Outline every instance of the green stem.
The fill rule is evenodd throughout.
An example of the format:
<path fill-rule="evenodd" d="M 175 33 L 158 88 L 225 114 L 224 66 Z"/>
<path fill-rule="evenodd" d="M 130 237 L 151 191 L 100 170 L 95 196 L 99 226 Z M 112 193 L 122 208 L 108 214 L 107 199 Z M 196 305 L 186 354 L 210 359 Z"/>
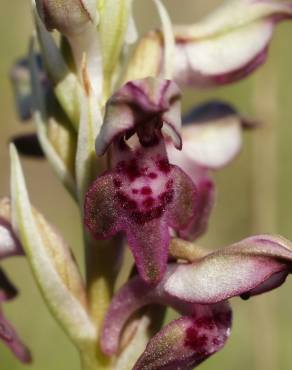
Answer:
<path fill-rule="evenodd" d="M 86 255 L 85 258 L 87 294 L 88 298 L 90 315 L 92 320 L 96 326 L 98 339 L 101 326 L 112 297 L 114 292 L 115 283 L 120 269 L 120 263 L 122 259 L 123 249 L 118 238 L 113 238 L 109 240 L 100 241 L 94 240 L 86 233 L 85 238 Z M 112 360 L 101 353 L 98 341 L 89 345 L 81 351 L 82 370 L 111 370 Z"/>
<path fill-rule="evenodd" d="M 89 346 L 81 352 L 81 368 L 84 370 L 110 370 L 111 368 L 111 362 L 102 355 L 94 342 L 91 346 Z"/>

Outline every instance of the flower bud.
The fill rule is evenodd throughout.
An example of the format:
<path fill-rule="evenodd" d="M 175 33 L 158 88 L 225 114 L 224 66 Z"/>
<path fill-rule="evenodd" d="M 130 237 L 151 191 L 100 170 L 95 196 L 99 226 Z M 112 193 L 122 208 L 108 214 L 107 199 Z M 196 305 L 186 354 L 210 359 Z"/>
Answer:
<path fill-rule="evenodd" d="M 89 22 L 95 23 L 97 14 L 96 7 L 96 0 L 91 0 L 36 0 L 36 6 L 40 17 L 49 31 L 56 29 L 65 35 L 75 35 L 81 33 L 88 23 Z"/>

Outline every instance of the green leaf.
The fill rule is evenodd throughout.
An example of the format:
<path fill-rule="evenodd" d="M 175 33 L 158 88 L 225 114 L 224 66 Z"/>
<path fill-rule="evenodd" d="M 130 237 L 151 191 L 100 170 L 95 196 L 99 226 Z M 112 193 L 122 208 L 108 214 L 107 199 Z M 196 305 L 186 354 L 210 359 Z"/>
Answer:
<path fill-rule="evenodd" d="M 80 348 L 92 341 L 96 340 L 96 330 L 90 319 L 89 315 L 86 308 L 86 299 L 83 284 L 80 275 L 69 248 L 63 239 L 38 211 L 32 208 L 29 198 L 21 166 L 17 152 L 13 144 L 10 145 L 11 164 L 11 187 L 12 209 L 12 219 L 13 227 L 19 238 L 22 244 L 32 271 L 47 305 L 54 316 L 74 343 Z"/>

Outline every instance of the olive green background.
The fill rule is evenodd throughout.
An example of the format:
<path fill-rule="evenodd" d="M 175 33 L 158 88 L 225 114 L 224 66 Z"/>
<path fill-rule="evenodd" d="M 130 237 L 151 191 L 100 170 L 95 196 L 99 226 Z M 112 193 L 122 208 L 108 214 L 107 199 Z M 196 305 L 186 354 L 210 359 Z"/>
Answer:
<path fill-rule="evenodd" d="M 218 197 L 207 234 L 199 243 L 213 249 L 238 240 L 251 234 L 275 232 L 292 239 L 292 162 L 291 158 L 292 138 L 292 53 L 291 49 L 292 25 L 287 22 L 277 27 L 270 51 L 268 62 L 250 78 L 231 86 L 207 91 L 187 90 L 184 97 L 184 109 L 208 98 L 220 97 L 234 103 L 240 111 L 264 123 L 256 132 L 245 132 L 244 145 L 241 155 L 228 167 L 215 175 L 218 185 Z M 284 370 L 292 368 L 292 295 L 292 278 L 280 289 L 265 296 L 245 302 L 235 298 L 232 302 L 234 309 L 234 325 L 230 341 L 224 350 L 201 365 L 201 370 L 212 370 Z M 78 354 L 50 315 L 42 300 L 34 282 L 26 261 L 20 257 L 2 263 L 21 292 L 18 299 L 4 306 L 5 313 L 12 321 L 33 352 L 34 362 L 29 368 L 36 370 L 80 370 Z M 9 194 L 9 161 L 7 143 L 10 136 L 16 133 L 33 130 L 33 124 L 19 125 L 14 109 L 13 99 L 8 77 L 10 66 L 17 57 L 26 53 L 32 26 L 29 0 L 2 1 L 0 13 L 0 113 L 1 117 L 0 132 L 0 196 Z M 82 252 L 80 246 L 80 224 L 78 213 L 73 202 L 54 176 L 53 172 L 44 161 L 22 160 L 30 194 L 34 204 L 64 233 L 82 265 Z M 164 0 L 175 23 L 192 22 L 208 12 L 216 4 L 221 2 L 217 0 Z M 139 28 L 142 32 L 159 23 L 152 2 L 136 0 L 135 7 Z M 0 345 L 0 370 L 23 370 L 25 366 L 17 362 L 5 347 Z"/>

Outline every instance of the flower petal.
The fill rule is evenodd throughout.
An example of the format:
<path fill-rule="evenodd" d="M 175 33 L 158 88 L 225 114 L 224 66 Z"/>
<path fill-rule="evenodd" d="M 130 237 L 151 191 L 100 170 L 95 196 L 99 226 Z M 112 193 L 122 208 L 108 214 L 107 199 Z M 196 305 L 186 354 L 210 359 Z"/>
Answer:
<path fill-rule="evenodd" d="M 10 349 L 19 360 L 24 363 L 30 363 L 32 359 L 31 356 L 30 352 L 27 347 L 26 347 L 18 336 L 15 330 L 8 321 L 7 321 L 2 312 L 0 312 L 0 338 Z"/>
<path fill-rule="evenodd" d="M 200 305 L 190 303 L 170 296 L 165 292 L 164 287 L 167 280 L 167 276 L 155 287 L 154 287 L 142 281 L 140 277 L 135 277 L 123 286 L 116 294 L 110 306 L 104 321 L 103 329 L 101 335 L 101 348 L 106 354 L 111 355 L 117 352 L 119 347 L 119 343 L 122 331 L 126 323 L 133 313 L 139 310 L 140 308 L 153 303 L 171 306 L 183 315 L 199 315 L 199 313 L 206 313 L 217 309 L 225 311 L 227 306 L 227 313 L 230 312 L 227 304 L 221 304 L 204 308 Z M 170 266 L 167 275 L 169 276 L 174 266 Z M 226 321 L 230 321 L 230 315 L 229 313 L 227 318 L 226 316 Z M 227 325 L 229 327 L 230 323 Z"/>
<path fill-rule="evenodd" d="M 241 148 L 242 138 L 242 126 L 245 119 L 241 118 L 233 107 L 225 103 L 216 101 L 212 101 L 204 104 L 189 113 L 185 118 L 184 122 L 186 123 L 183 127 L 183 153 L 202 167 L 212 169 L 218 169 L 228 164 L 239 152 Z"/>
<path fill-rule="evenodd" d="M 178 168 L 174 166 L 169 166 L 167 162 L 160 161 L 153 165 L 152 161 L 138 163 L 132 160 L 119 171 L 111 171 L 98 178 L 90 188 L 85 199 L 85 224 L 96 238 L 108 238 L 120 231 L 125 231 L 139 271 L 144 280 L 156 284 L 162 277 L 165 271 L 170 237 L 168 227 L 170 226 L 177 230 L 187 227 L 195 214 L 196 196 L 195 189 L 191 180 Z M 148 152 L 153 154 L 152 146 Z M 147 171 L 143 174 L 146 167 Z"/>
<path fill-rule="evenodd" d="M 181 147 L 180 129 L 181 125 L 180 106 L 180 92 L 175 83 L 168 80 L 149 78 L 133 81 L 129 82 L 116 92 L 107 103 L 105 118 L 99 135 L 96 140 L 96 151 L 97 155 L 102 155 L 115 138 L 119 135 L 125 134 L 139 124 L 153 120 L 156 116 L 161 124 L 163 122 L 163 128 L 173 141 L 175 146 L 179 148 Z"/>
<path fill-rule="evenodd" d="M 215 200 L 215 184 L 208 174 L 208 170 L 199 166 L 195 161 L 185 154 L 184 149 L 181 151 L 176 150 L 173 146 L 167 144 L 167 152 L 171 162 L 183 170 L 192 180 L 196 187 L 197 192 L 196 201 L 196 217 L 193 217 L 191 221 L 187 227 L 180 230 L 179 234 L 181 238 L 193 240 L 199 237 L 206 231 L 210 214 Z"/>
<path fill-rule="evenodd" d="M 284 282 L 286 275 L 291 271 L 292 255 L 292 243 L 285 239 L 280 237 L 265 235 L 248 238 L 230 246 L 217 251 L 189 265 L 181 265 L 176 268 L 165 283 L 165 291 L 172 296 L 185 301 L 206 304 L 210 304 L 222 301 L 234 296 L 240 296 L 247 297 L 251 295 L 258 294 L 274 289 Z"/>
<path fill-rule="evenodd" d="M 197 366 L 213 354 L 220 350 L 224 345 L 229 336 L 231 323 L 231 311 L 227 304 L 221 304 L 217 306 L 197 306 L 194 311 L 192 316 L 186 316 L 171 322 L 167 326 L 151 339 L 142 355 L 132 370 L 175 370 L 179 369 L 190 370 Z"/>
<path fill-rule="evenodd" d="M 267 0 L 234 0 L 225 2 L 203 21 L 192 26 L 178 26 L 175 30 L 177 43 L 176 78 L 178 83 L 185 85 L 208 86 L 233 82 L 242 78 L 249 74 L 265 61 L 268 46 L 272 36 L 274 25 L 281 20 L 292 18 L 292 4 Z"/>

